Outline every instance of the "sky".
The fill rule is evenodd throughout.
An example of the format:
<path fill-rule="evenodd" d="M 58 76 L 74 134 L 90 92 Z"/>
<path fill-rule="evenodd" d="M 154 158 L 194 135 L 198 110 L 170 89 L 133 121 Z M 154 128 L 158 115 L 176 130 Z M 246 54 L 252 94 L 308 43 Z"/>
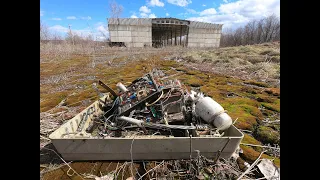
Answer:
<path fill-rule="evenodd" d="M 123 11 L 120 18 L 156 18 L 170 17 L 212 23 L 223 24 L 223 29 L 230 28 L 236 28 L 244 25 L 248 22 L 255 19 L 260 19 L 269 15 L 274 14 L 280 17 L 280 0 L 116 0 L 116 4 L 123 6 Z M 93 35 L 96 40 L 104 40 L 102 33 L 108 35 L 107 20 L 110 16 L 109 7 L 110 0 L 40 0 L 40 20 L 48 27 L 51 32 L 64 36 L 68 32 L 69 26 L 73 32 L 82 36 Z"/>

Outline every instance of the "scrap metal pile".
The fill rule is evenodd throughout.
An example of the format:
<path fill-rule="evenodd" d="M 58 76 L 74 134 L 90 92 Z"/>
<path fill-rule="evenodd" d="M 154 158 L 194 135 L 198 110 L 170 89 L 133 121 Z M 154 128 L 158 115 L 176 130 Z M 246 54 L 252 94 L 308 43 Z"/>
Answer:
<path fill-rule="evenodd" d="M 232 121 L 230 117 L 219 104 L 209 97 L 205 97 L 201 92 L 189 91 L 182 84 L 179 80 L 170 78 L 160 70 L 154 68 L 151 72 L 142 77 L 135 80 L 126 87 L 120 81 L 117 85 L 118 89 L 118 94 L 113 90 L 102 82 L 98 81 L 100 85 L 109 91 L 113 98 L 107 98 L 101 108 L 104 114 L 94 119 L 85 131 L 98 138 L 113 137 L 127 137 L 133 134 L 159 136 L 187 137 L 192 136 L 196 137 L 203 136 L 223 136 L 223 131 L 231 127 Z"/>

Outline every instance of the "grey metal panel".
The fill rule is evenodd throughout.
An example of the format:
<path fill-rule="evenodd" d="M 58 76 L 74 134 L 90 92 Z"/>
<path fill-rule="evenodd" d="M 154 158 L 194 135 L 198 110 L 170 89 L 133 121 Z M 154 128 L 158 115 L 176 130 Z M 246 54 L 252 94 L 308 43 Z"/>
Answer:
<path fill-rule="evenodd" d="M 150 26 L 152 25 L 151 20 L 152 22 L 152 18 L 108 18 L 107 21 L 108 19 L 108 24 L 125 25 L 139 25 Z"/>
<path fill-rule="evenodd" d="M 220 29 L 222 28 L 222 24 L 216 24 L 201 22 L 194 21 L 190 21 L 190 23 L 189 27 L 194 28 L 207 28 Z"/>
<path fill-rule="evenodd" d="M 66 160 L 117 160 L 131 160 L 131 155 L 129 154 L 118 153 L 106 154 L 102 154 L 94 153 L 90 154 L 84 153 L 85 154 L 76 153 L 78 154 L 70 153 L 65 153 L 61 156 Z M 168 159 L 166 160 L 175 159 L 189 159 L 190 157 L 190 152 L 178 153 L 174 152 L 171 152 L 167 153 L 134 153 L 132 157 L 134 161 L 135 160 L 161 160 Z M 211 152 L 207 153 L 205 152 L 200 154 L 208 158 L 215 158 L 217 154 L 216 152 Z M 226 159 L 230 157 L 233 153 L 228 152 L 224 153 L 225 152 L 221 153 L 221 157 L 225 158 Z M 196 152 L 193 152 L 192 155 L 193 158 L 197 156 Z"/>
<path fill-rule="evenodd" d="M 190 154 L 190 144 L 192 149 L 193 155 L 197 155 L 193 150 L 200 150 L 201 154 L 208 157 L 222 149 L 222 148 L 227 142 L 230 137 L 230 141 L 224 149 L 225 157 L 230 157 L 238 146 L 244 135 L 232 125 L 226 134 L 230 135 L 227 137 L 192 137 L 191 140 L 187 137 L 169 137 L 157 138 L 135 137 L 134 141 L 133 143 L 132 138 L 116 138 L 94 139 L 52 139 L 53 144 L 61 155 L 68 160 L 128 160 L 131 158 L 130 149 L 132 143 L 132 156 L 134 160 L 151 159 L 175 159 L 188 158 Z M 143 43 L 139 44 L 135 42 L 134 47 L 143 47 Z M 204 47 L 204 44 L 200 44 L 200 46 Z"/>

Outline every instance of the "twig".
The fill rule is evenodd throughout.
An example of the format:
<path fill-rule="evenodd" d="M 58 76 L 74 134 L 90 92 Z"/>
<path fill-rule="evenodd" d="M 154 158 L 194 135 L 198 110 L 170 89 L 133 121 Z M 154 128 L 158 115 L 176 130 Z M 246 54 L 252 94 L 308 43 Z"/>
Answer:
<path fill-rule="evenodd" d="M 74 161 L 72 161 L 66 164 L 64 164 L 55 168 L 47 170 L 43 172 L 40 172 L 40 174 L 44 174 L 55 170 L 58 169 L 59 169 L 64 166 L 68 164 L 70 164 Z M 41 165 L 40 164 L 40 166 L 41 166 Z"/>
<path fill-rule="evenodd" d="M 131 160 L 131 164 L 130 168 L 131 166 L 130 170 L 131 168 L 131 174 L 133 178 L 133 169 L 132 171 L 133 162 L 132 149 L 133 144 L 135 136 L 134 136 L 132 141 L 131 144 L 130 150 Z"/>
<path fill-rule="evenodd" d="M 80 177 L 80 178 L 84 180 L 84 178 L 71 167 L 64 159 L 57 154 L 54 150 L 48 148 L 42 147 L 45 149 L 52 151 L 66 164 L 69 168 L 68 172 L 71 168 L 74 172 L 75 173 Z"/>
<path fill-rule="evenodd" d="M 235 124 L 238 119 L 237 117 L 233 123 L 233 126 Z"/>
<path fill-rule="evenodd" d="M 41 135 L 40 134 L 40 138 L 45 139 L 50 141 L 52 140 L 48 138 Z"/>
<path fill-rule="evenodd" d="M 241 143 L 239 144 L 250 146 L 260 147 L 267 148 L 276 149 L 280 150 L 280 148 L 267 146 L 259 145 L 251 144 Z"/>
<path fill-rule="evenodd" d="M 239 129 L 241 131 L 251 133 L 253 132 L 249 130 L 245 130 Z"/>
<path fill-rule="evenodd" d="M 147 172 L 141 176 L 140 176 L 138 180 L 140 180 L 146 175 L 150 172 L 154 170 L 159 166 L 162 164 L 164 164 L 164 159 L 162 162 L 153 168 L 151 169 Z"/>
<path fill-rule="evenodd" d="M 221 154 L 229 142 L 230 142 L 231 138 L 229 137 L 226 143 L 223 147 L 222 150 L 219 150 L 218 153 L 217 157 L 214 162 L 215 164 L 217 162 L 220 157 Z"/>
<path fill-rule="evenodd" d="M 246 174 L 259 162 L 260 158 L 264 152 L 265 152 L 267 151 L 262 151 L 259 156 L 252 164 L 238 179 L 236 180 L 239 180 Z"/>

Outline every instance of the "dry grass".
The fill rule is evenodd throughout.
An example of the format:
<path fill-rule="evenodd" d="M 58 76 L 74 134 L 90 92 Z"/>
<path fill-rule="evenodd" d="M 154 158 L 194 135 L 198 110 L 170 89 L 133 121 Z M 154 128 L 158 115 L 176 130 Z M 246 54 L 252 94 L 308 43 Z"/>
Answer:
<path fill-rule="evenodd" d="M 245 79 L 251 79 L 269 83 L 274 86 L 279 87 L 280 77 L 280 43 L 265 43 L 265 44 L 242 46 L 222 48 L 211 50 L 199 50 L 199 49 L 187 51 L 186 53 L 182 54 L 175 53 L 170 59 L 179 59 L 184 62 L 186 67 L 202 70 L 202 71 L 228 75 Z"/>

